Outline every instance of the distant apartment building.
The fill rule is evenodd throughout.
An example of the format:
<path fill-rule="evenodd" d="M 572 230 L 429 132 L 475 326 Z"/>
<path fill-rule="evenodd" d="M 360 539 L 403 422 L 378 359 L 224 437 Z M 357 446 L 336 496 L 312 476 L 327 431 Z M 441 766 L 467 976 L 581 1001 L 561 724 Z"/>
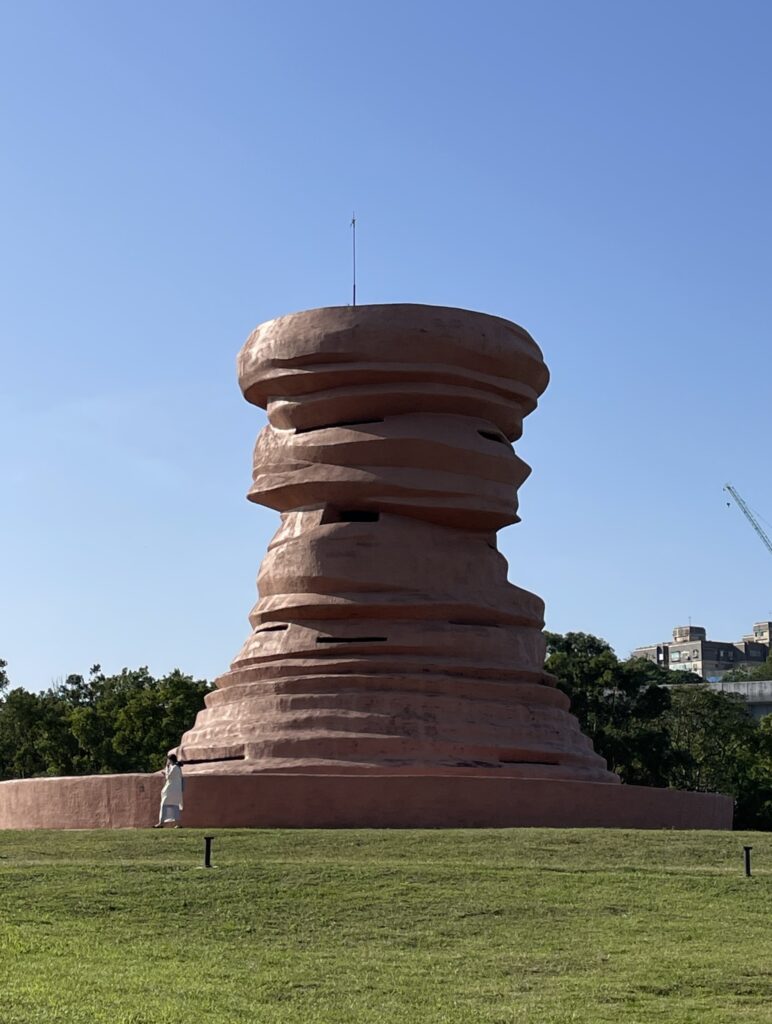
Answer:
<path fill-rule="evenodd" d="M 771 621 L 754 623 L 752 633 L 735 642 L 722 642 L 707 639 L 705 628 L 697 626 L 679 626 L 674 628 L 672 641 L 636 648 L 630 657 L 643 658 L 654 662 L 663 668 L 675 671 L 692 671 L 710 682 L 719 682 L 725 673 L 741 666 L 757 666 L 767 659 L 770 648 Z"/>
<path fill-rule="evenodd" d="M 769 648 L 770 640 L 770 629 L 772 626 L 772 622 L 766 622 L 754 623 L 752 634 L 743 637 L 744 641 L 761 643 L 766 644 Z"/>

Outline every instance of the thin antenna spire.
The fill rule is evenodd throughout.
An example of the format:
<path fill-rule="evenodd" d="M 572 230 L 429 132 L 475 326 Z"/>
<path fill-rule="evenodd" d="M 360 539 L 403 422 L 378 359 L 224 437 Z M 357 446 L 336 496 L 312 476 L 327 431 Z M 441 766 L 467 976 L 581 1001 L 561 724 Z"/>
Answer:
<path fill-rule="evenodd" d="M 351 226 L 352 230 L 352 305 L 356 307 L 356 220 L 355 213 L 352 212 Z"/>

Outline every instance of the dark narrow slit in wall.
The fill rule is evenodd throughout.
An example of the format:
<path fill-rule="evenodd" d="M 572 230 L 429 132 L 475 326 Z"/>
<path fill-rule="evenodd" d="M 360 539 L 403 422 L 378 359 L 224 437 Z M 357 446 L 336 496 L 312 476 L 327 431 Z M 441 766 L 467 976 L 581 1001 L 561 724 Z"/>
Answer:
<path fill-rule="evenodd" d="M 536 760 L 528 758 L 509 758 L 503 757 L 499 759 L 501 764 L 520 764 L 538 766 L 554 766 L 560 763 L 556 760 Z"/>
<path fill-rule="evenodd" d="M 288 629 L 288 624 L 277 624 L 279 625 L 274 625 L 256 628 L 253 632 L 258 633 L 284 631 Z"/>
<path fill-rule="evenodd" d="M 307 427 L 301 427 L 295 428 L 295 434 L 301 434 L 326 429 L 364 425 L 380 423 L 384 422 L 383 418 L 370 418 L 366 419 L 347 421 L 341 421 Z"/>
<path fill-rule="evenodd" d="M 380 513 L 376 511 L 358 510 L 341 510 L 339 514 L 341 522 L 375 522 L 379 521 Z"/>
<path fill-rule="evenodd" d="M 382 636 L 365 636 L 363 637 L 317 637 L 316 644 L 346 643 L 356 643 L 385 642 L 389 638 Z"/>
<path fill-rule="evenodd" d="M 329 505 L 324 508 L 321 520 L 321 524 L 326 524 L 340 522 L 378 522 L 380 517 L 380 512 L 376 511 L 351 509 L 345 510 L 341 510 Z"/>
<path fill-rule="evenodd" d="M 478 430 L 479 435 L 489 440 L 509 446 L 509 441 L 502 435 L 494 432 L 483 430 Z"/>
<path fill-rule="evenodd" d="M 217 763 L 230 761 L 245 760 L 245 754 L 240 754 L 238 755 L 234 755 L 222 757 L 188 759 L 182 762 L 183 766 L 187 765 Z"/>

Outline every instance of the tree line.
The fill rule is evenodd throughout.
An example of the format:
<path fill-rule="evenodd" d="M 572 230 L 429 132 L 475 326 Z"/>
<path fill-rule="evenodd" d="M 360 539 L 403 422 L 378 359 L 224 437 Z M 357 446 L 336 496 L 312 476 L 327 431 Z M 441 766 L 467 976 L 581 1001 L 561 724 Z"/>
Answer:
<path fill-rule="evenodd" d="M 772 715 L 755 721 L 740 696 L 708 689 L 699 676 L 686 672 L 672 673 L 642 659 L 619 660 L 607 642 L 589 634 L 575 632 L 562 635 L 549 632 L 546 667 L 570 698 L 572 710 L 599 753 L 625 783 L 731 794 L 736 801 L 735 827 L 772 830 Z M 144 667 L 106 676 L 96 664 L 86 677 L 75 674 L 39 693 L 11 686 L 4 661 L 0 661 L 0 780 L 38 776 L 155 771 L 162 767 L 166 753 L 192 724 L 213 685 L 176 670 L 156 679 Z"/>
<path fill-rule="evenodd" d="M 98 664 L 92 667 L 87 677 L 75 674 L 41 692 L 30 692 L 20 687 L 12 687 L 7 674 L 7 663 L 0 659 L 0 776 L 2 780 L 38 776 L 80 775 L 156 771 L 163 766 L 167 750 L 177 745 L 183 732 L 192 725 L 212 684 L 175 670 L 160 678 L 152 677 L 147 668 L 123 669 L 118 675 L 105 675 Z"/>

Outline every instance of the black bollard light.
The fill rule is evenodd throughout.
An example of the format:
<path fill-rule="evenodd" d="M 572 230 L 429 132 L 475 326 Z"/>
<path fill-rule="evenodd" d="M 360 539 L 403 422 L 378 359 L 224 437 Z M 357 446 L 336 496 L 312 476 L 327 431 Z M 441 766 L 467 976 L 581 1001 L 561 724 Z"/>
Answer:
<path fill-rule="evenodd" d="M 751 854 L 752 846 L 743 846 L 744 855 L 745 873 L 746 877 L 751 877 Z"/>
<path fill-rule="evenodd" d="M 203 866 L 206 868 L 211 868 L 211 849 L 214 836 L 205 836 L 204 839 L 205 845 Z"/>

